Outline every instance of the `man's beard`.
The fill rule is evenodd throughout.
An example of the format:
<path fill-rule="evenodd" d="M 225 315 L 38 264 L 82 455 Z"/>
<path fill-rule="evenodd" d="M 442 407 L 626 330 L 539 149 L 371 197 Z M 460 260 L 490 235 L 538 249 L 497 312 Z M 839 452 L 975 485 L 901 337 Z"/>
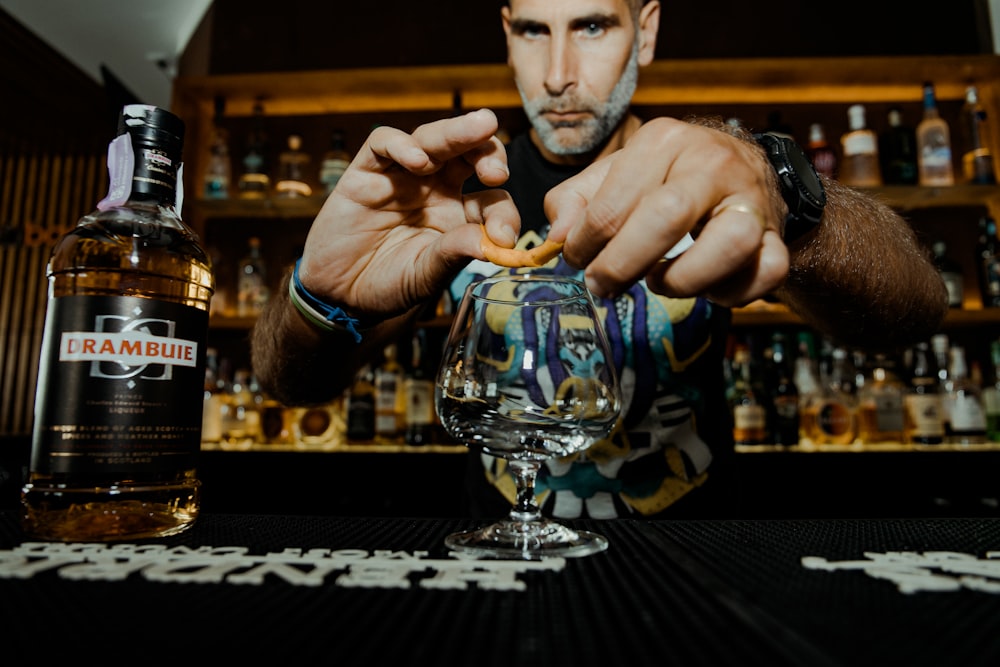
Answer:
<path fill-rule="evenodd" d="M 569 95 L 554 97 L 545 95 L 534 100 L 528 100 L 519 84 L 518 87 L 526 114 L 546 149 L 556 155 L 581 155 L 593 152 L 600 148 L 619 124 L 627 112 L 637 86 L 638 74 L 638 39 L 636 39 L 627 66 L 606 102 Z M 553 123 L 542 114 L 547 110 L 591 111 L 591 116 L 582 120 Z M 576 132 L 572 136 L 561 138 L 558 134 L 558 129 L 563 128 L 575 128 Z"/>

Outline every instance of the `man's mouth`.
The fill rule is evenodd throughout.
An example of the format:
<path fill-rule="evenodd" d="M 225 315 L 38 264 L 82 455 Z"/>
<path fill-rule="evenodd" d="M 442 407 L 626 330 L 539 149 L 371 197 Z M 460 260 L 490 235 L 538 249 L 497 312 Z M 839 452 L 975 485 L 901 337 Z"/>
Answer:
<path fill-rule="evenodd" d="M 567 110 L 569 111 L 553 110 L 546 110 L 543 114 L 546 119 L 555 127 L 573 127 L 585 121 L 589 114 L 583 111 Z"/>

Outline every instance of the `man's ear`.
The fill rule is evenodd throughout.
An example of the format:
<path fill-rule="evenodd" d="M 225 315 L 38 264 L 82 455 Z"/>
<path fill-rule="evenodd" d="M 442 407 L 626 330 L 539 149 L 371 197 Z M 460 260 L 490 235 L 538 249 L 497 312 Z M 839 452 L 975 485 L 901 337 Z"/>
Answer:
<path fill-rule="evenodd" d="M 658 32 L 660 13 L 660 4 L 658 0 L 652 0 L 641 7 L 639 18 L 639 52 L 638 61 L 640 65 L 647 65 L 654 61 L 656 41 Z"/>

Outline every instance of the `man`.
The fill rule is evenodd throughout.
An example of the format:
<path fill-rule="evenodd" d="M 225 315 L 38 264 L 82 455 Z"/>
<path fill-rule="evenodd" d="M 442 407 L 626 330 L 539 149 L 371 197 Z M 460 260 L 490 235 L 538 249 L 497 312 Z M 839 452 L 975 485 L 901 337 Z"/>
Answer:
<path fill-rule="evenodd" d="M 580 276 L 607 307 L 606 326 L 621 351 L 627 411 L 616 434 L 576 458 L 548 464 L 538 483 L 544 510 L 560 517 L 656 516 L 699 496 L 713 453 L 726 449 L 728 420 L 722 397 L 721 356 L 729 308 L 774 292 L 811 324 L 852 346 L 893 347 L 925 338 L 935 331 L 948 307 L 943 284 L 907 224 L 890 210 L 834 182 L 825 180 L 825 193 L 805 192 L 804 204 L 779 183 L 765 149 L 748 134 L 709 120 L 684 122 L 663 117 L 644 123 L 628 111 L 640 67 L 652 61 L 660 13 L 658 0 L 511 0 L 501 11 L 509 58 L 532 130 L 505 147 L 495 138 L 496 116 L 483 110 L 421 126 L 410 135 L 385 127 L 374 130 L 311 227 L 290 293 L 283 289 L 259 321 L 253 336 L 253 364 L 264 386 L 279 399 L 292 404 L 330 399 L 346 387 L 361 360 L 375 354 L 407 325 L 421 305 L 449 286 L 457 299 L 466 283 L 501 269 L 484 261 L 480 223 L 491 241 L 506 247 L 538 245 L 545 239 L 564 243 L 561 256 L 544 270 Z M 503 461 L 472 457 L 475 506 L 491 514 L 502 513 L 511 489 Z M 664 257 L 690 232 L 697 240 L 679 256 Z"/>

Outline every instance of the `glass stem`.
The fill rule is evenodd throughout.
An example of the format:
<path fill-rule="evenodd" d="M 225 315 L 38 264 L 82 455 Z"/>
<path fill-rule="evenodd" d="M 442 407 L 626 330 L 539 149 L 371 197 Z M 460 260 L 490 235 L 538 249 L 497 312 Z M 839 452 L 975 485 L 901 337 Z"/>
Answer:
<path fill-rule="evenodd" d="M 510 460 L 509 465 L 515 481 L 517 492 L 516 500 L 510 512 L 510 519 L 520 522 L 541 520 L 540 510 L 535 500 L 535 481 L 541 465 L 538 461 L 526 461 Z"/>

